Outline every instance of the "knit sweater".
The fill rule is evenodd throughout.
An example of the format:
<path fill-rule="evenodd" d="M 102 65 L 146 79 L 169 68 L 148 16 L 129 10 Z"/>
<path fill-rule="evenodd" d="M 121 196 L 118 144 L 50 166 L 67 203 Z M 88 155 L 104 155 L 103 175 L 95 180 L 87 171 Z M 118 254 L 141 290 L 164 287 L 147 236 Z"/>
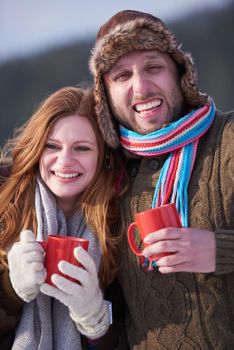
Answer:
<path fill-rule="evenodd" d="M 11 285 L 9 277 L 9 273 L 8 269 L 4 266 L 0 266 L 0 350 L 6 350 L 11 349 L 15 333 L 15 329 L 20 319 L 21 311 L 23 302 L 17 295 Z M 10 174 L 10 165 L 6 164 L 0 164 L 0 186 Z"/>
<path fill-rule="evenodd" d="M 214 123 L 210 129 L 200 140 L 193 172 L 190 181 L 188 193 L 189 197 L 189 226 L 215 232 L 217 249 L 216 264 L 216 271 L 212 273 L 178 273 L 162 274 L 156 270 L 148 272 L 140 265 L 138 257 L 134 255 L 128 245 L 126 232 L 128 226 L 134 219 L 134 214 L 147 209 L 151 207 L 155 187 L 162 166 L 166 156 L 150 158 L 133 159 L 129 161 L 128 170 L 130 177 L 131 186 L 122 203 L 122 220 L 124 233 L 120 251 L 121 261 L 118 277 L 127 306 L 125 324 L 130 350 L 184 349 L 189 350 L 234 349 L 234 245 L 233 204 L 233 163 L 231 159 L 234 153 L 231 144 L 233 137 L 233 127 L 234 113 L 224 114 L 217 112 Z M 123 345 L 117 349 L 123 350 Z"/>
<path fill-rule="evenodd" d="M 1 266 L 0 269 L 0 350 L 6 350 L 11 349 L 12 344 L 14 339 L 15 329 L 20 319 L 22 305 L 23 301 L 19 299 L 12 287 L 9 278 L 9 274 L 7 268 Z"/>

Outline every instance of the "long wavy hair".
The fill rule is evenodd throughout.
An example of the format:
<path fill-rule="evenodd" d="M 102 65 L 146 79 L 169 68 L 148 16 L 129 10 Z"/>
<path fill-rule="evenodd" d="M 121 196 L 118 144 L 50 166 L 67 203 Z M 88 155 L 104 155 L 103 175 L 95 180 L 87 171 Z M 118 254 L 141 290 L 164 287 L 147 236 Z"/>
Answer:
<path fill-rule="evenodd" d="M 1 185 L 0 198 L 0 223 L 1 227 L 0 250 L 0 257 L 1 263 L 7 265 L 7 252 L 11 245 L 19 239 L 20 232 L 24 229 L 30 229 L 37 233 L 37 224 L 34 200 L 36 177 L 39 167 L 39 162 L 50 131 L 55 122 L 60 118 L 76 114 L 86 117 L 90 122 L 97 138 L 99 154 L 97 167 L 95 175 L 88 187 L 81 196 L 77 206 L 81 209 L 87 223 L 99 239 L 102 250 L 102 257 L 100 269 L 100 279 L 104 288 L 114 278 L 117 268 L 118 244 L 119 236 L 111 233 L 109 228 L 114 227 L 115 220 L 119 220 L 118 215 L 117 195 L 115 190 L 116 176 L 121 166 L 121 162 L 117 153 L 107 149 L 97 124 L 94 106 L 93 89 L 82 90 L 76 87 L 65 87 L 52 94 L 43 102 L 32 116 L 21 128 L 17 129 L 14 137 L 5 145 L 5 153 L 11 156 L 12 161 L 11 176 Z"/>

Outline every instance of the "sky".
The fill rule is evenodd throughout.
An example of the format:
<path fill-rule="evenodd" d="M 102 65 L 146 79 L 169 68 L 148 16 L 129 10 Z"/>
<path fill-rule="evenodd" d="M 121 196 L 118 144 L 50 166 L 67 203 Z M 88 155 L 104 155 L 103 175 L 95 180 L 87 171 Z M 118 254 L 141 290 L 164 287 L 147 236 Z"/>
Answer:
<path fill-rule="evenodd" d="M 168 22 L 179 19 L 186 15 L 199 11 L 206 11 L 207 9 L 218 8 L 227 4 L 231 0 L 81 0 L 41 0 L 37 1 L 31 0 L 0 0 L 0 64 L 14 58 L 26 56 L 30 54 L 39 53 L 50 48 L 69 43 L 78 39 L 93 36 L 101 25 L 106 21 L 115 13 L 121 10 L 128 9 L 139 10 L 152 13 L 168 23 Z"/>

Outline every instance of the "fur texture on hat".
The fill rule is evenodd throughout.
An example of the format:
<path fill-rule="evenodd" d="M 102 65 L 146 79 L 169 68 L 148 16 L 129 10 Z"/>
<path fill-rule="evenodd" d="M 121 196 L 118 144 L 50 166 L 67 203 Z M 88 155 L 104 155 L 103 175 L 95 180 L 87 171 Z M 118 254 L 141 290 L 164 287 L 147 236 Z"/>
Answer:
<path fill-rule="evenodd" d="M 101 27 L 97 35 L 96 43 L 92 51 L 89 66 L 94 78 L 95 91 L 96 111 L 99 125 L 105 140 L 110 147 L 115 148 L 119 147 L 119 138 L 117 128 L 117 123 L 110 109 L 103 81 L 103 74 L 110 70 L 122 56 L 133 51 L 156 50 L 169 54 L 176 63 L 181 74 L 181 88 L 186 102 L 192 107 L 197 107 L 207 102 L 207 95 L 198 90 L 197 83 L 197 76 L 193 61 L 190 53 L 183 52 L 174 35 L 160 19 L 149 14 L 136 11 L 126 10 L 117 13 L 107 22 Z"/>

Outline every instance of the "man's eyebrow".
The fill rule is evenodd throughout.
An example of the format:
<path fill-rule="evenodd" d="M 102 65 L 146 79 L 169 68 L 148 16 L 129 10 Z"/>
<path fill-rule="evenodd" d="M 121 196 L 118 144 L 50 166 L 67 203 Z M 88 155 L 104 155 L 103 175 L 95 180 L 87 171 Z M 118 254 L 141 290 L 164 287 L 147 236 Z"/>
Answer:
<path fill-rule="evenodd" d="M 122 64 L 117 64 L 113 66 L 109 71 L 109 73 L 114 73 L 122 69 L 126 69 L 126 65 Z"/>
<path fill-rule="evenodd" d="M 114 73 L 122 69 L 126 69 L 126 64 L 121 64 L 123 63 L 119 64 L 118 63 L 114 65 L 109 71 L 109 73 Z M 150 53 L 146 55 L 143 59 L 144 62 L 147 59 L 154 60 L 152 59 L 161 60 L 162 57 L 159 54 L 155 53 Z"/>
<path fill-rule="evenodd" d="M 150 53 L 146 55 L 145 58 L 146 59 L 160 59 L 163 57 L 157 53 Z"/>

